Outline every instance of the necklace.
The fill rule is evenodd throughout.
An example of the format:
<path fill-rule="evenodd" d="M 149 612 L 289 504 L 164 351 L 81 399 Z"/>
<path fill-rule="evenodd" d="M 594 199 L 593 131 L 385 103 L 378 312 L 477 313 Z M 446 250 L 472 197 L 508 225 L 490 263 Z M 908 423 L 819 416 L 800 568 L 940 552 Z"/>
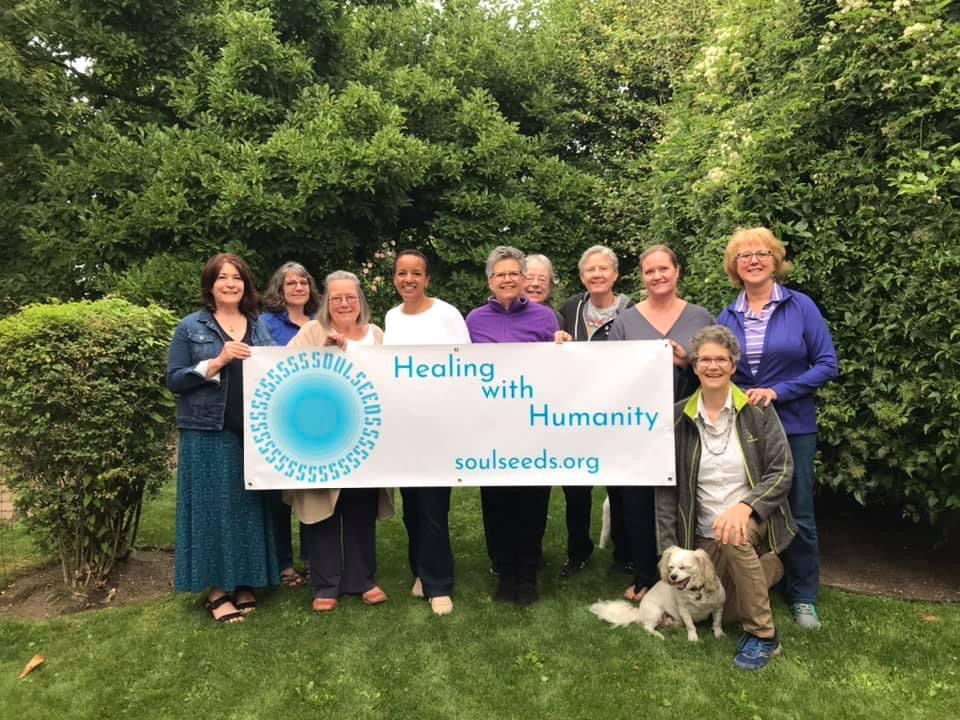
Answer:
<path fill-rule="evenodd" d="M 733 421 L 728 418 L 726 424 L 726 429 L 717 433 L 713 433 L 708 429 L 702 418 L 698 418 L 704 448 L 712 455 L 717 456 L 723 455 L 726 451 L 732 434 L 733 425 Z M 718 449 L 715 447 L 711 447 L 707 440 L 709 436 L 721 437 L 721 444 Z"/>
<path fill-rule="evenodd" d="M 215 318 L 217 322 L 231 337 L 235 337 L 239 334 L 244 334 L 240 331 L 245 329 L 245 324 L 246 318 L 242 315 L 238 316 L 234 321 L 227 321 L 215 314 Z"/>

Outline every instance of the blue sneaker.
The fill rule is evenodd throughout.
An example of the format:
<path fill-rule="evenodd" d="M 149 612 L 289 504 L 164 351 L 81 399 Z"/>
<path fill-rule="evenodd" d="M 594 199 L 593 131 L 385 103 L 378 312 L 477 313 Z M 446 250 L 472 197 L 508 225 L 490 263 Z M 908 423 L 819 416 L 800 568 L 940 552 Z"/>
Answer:
<path fill-rule="evenodd" d="M 770 639 L 762 639 L 746 632 L 737 643 L 737 653 L 734 659 L 734 666 L 746 670 L 759 670 L 766 666 L 772 657 L 779 654 L 782 648 L 776 635 Z"/>
<path fill-rule="evenodd" d="M 795 621 L 800 628 L 807 630 L 819 630 L 821 627 L 821 622 L 818 617 L 815 604 L 806 603 L 795 603 L 790 606 L 791 613 Z"/>

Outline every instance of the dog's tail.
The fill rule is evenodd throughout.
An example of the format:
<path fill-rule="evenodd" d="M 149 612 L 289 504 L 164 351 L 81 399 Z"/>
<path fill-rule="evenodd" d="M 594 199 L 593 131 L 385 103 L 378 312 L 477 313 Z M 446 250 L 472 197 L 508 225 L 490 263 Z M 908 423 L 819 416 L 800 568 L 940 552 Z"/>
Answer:
<path fill-rule="evenodd" d="M 590 606 L 590 611 L 599 618 L 618 627 L 640 622 L 640 612 L 638 606 L 625 600 L 616 600 L 612 601 L 598 601 Z"/>
<path fill-rule="evenodd" d="M 610 543 L 611 537 L 611 519 L 610 500 L 608 495 L 604 500 L 602 507 L 602 520 L 601 531 L 598 545 L 600 548 L 604 548 Z"/>

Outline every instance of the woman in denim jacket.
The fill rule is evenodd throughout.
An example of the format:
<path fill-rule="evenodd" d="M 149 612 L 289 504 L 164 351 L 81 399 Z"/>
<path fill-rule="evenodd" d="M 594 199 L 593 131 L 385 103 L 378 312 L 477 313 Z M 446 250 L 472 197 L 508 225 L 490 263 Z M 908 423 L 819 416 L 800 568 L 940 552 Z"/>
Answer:
<path fill-rule="evenodd" d="M 239 623 L 256 605 L 253 588 L 279 584 L 279 572 L 270 509 L 262 493 L 245 491 L 243 483 L 242 410 L 242 361 L 250 355 L 250 346 L 273 345 L 268 328 L 256 315 L 257 295 L 248 265 L 236 255 L 221 253 L 209 259 L 202 270 L 201 286 L 204 309 L 185 317 L 176 329 L 169 351 L 166 379 L 167 388 L 178 396 L 177 424 L 180 431 L 179 446 L 176 539 L 175 591 L 208 592 L 205 605 L 216 622 Z"/>

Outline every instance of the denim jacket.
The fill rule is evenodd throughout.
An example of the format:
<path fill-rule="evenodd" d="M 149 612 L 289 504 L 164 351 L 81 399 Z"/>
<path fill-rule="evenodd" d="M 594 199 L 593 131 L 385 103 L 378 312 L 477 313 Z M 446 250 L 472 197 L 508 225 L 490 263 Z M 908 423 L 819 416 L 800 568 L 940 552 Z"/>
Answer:
<path fill-rule="evenodd" d="M 197 363 L 217 357 L 223 349 L 226 339 L 220 332 L 210 311 L 203 309 L 184 318 L 177 327 L 170 346 L 166 374 L 166 387 L 178 396 L 177 425 L 180 429 L 219 431 L 223 429 L 224 414 L 227 394 L 225 374 L 220 382 L 207 379 L 196 371 Z M 268 346 L 274 344 L 267 326 L 260 318 L 252 322 L 252 346 Z"/>

